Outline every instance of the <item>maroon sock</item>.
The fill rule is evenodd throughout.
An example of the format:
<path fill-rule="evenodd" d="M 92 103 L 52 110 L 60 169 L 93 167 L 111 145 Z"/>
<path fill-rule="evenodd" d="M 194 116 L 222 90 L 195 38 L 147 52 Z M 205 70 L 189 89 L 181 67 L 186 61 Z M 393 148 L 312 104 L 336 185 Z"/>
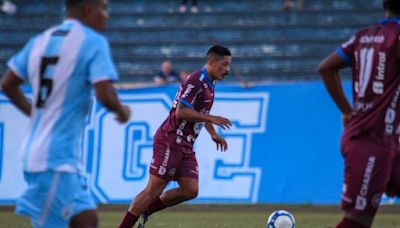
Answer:
<path fill-rule="evenodd" d="M 132 214 L 128 211 L 127 211 L 124 217 L 119 226 L 119 228 L 132 228 L 136 222 L 138 220 L 139 216 L 136 216 Z"/>
<path fill-rule="evenodd" d="M 353 220 L 351 220 L 347 218 L 343 218 L 343 220 L 335 227 L 338 228 L 369 228 L 369 227 L 359 223 Z"/>
<path fill-rule="evenodd" d="M 147 211 L 148 215 L 150 215 L 156 212 L 166 208 L 167 206 L 161 201 L 160 197 L 157 197 L 150 205 L 147 210 L 146 213 Z"/>

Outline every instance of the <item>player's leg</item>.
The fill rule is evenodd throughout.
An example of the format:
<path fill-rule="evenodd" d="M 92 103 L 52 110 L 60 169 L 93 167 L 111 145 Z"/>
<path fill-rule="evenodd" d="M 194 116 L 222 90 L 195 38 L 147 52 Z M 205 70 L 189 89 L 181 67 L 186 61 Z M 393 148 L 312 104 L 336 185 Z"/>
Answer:
<path fill-rule="evenodd" d="M 198 164 L 194 152 L 188 154 L 186 153 L 181 153 L 182 157 L 178 168 L 175 175 L 178 182 L 179 186 L 178 188 L 171 189 L 162 193 L 160 197 L 154 201 L 149 207 L 146 213 L 149 215 L 163 209 L 197 197 L 198 193 Z"/>
<path fill-rule="evenodd" d="M 152 202 L 157 199 L 167 185 L 168 181 L 161 178 L 152 174 L 151 174 L 146 188 L 137 195 L 130 205 L 128 210 L 125 215 L 119 227 L 122 228 L 132 228 L 139 218 L 141 214 L 145 212 Z"/>
<path fill-rule="evenodd" d="M 380 203 L 380 199 L 386 188 L 390 174 L 392 161 L 390 149 L 384 148 L 383 146 L 374 144 L 366 140 L 357 139 L 359 140 L 350 140 L 345 143 L 343 147 L 343 153 L 345 160 L 345 172 L 342 201 L 342 208 L 345 213 L 343 220 L 337 226 L 337 228 L 343 228 L 370 227 Z"/>
<path fill-rule="evenodd" d="M 72 218 L 69 225 L 72 228 L 94 228 L 98 227 L 98 219 L 97 215 L 96 210 L 85 210 L 87 211 L 83 211 Z"/>
<path fill-rule="evenodd" d="M 72 216 L 69 225 L 72 228 L 93 228 L 98 227 L 98 218 L 96 210 L 96 206 L 91 196 L 90 190 L 89 190 L 86 178 L 84 176 L 78 175 L 78 179 L 79 183 L 77 183 L 77 189 L 76 194 L 74 200 L 74 206 Z"/>
<path fill-rule="evenodd" d="M 386 192 L 388 196 L 393 197 L 400 197 L 400 154 L 398 151 L 397 154 L 392 166 L 393 167 L 391 175 L 389 182 L 387 186 Z"/>
<path fill-rule="evenodd" d="M 137 196 L 131 204 L 128 210 L 131 214 L 140 216 L 139 215 L 143 213 L 153 201 L 159 197 L 166 186 L 168 182 L 168 181 L 154 175 L 150 175 L 149 183 L 148 184 L 144 190 L 137 195 Z"/>
<path fill-rule="evenodd" d="M 145 212 L 153 202 L 156 202 L 170 180 L 174 178 L 175 172 L 179 163 L 181 159 L 181 155 L 171 150 L 169 145 L 165 144 L 165 140 L 156 136 L 154 140 L 152 162 L 149 169 L 150 175 L 149 181 L 146 187 L 143 191 L 138 194 L 132 202 L 119 227 L 132 227 L 136 223 L 139 218 L 139 216 Z"/>
<path fill-rule="evenodd" d="M 183 202 L 186 201 L 196 198 L 198 194 L 198 179 L 187 177 L 183 177 L 178 179 L 178 181 L 179 187 L 174 189 L 169 190 L 163 193 L 160 197 L 160 199 L 164 204 L 167 207 L 173 206 Z"/>

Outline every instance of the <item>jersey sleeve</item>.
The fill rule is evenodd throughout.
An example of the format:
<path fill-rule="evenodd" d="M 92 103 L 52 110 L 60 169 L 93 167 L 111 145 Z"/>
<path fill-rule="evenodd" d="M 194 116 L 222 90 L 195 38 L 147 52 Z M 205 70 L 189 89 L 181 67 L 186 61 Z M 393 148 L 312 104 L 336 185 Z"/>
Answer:
<path fill-rule="evenodd" d="M 91 41 L 93 45 L 94 45 L 89 64 L 89 76 L 88 80 L 93 84 L 97 82 L 106 80 L 117 81 L 118 79 L 118 75 L 114 64 L 111 56 L 109 44 L 107 40 L 103 37 L 99 36 L 99 38 L 94 41 Z"/>
<path fill-rule="evenodd" d="M 28 72 L 29 58 L 31 51 L 33 45 L 35 41 L 35 38 L 32 38 L 21 50 L 10 59 L 7 63 L 8 68 L 16 75 L 20 78 L 25 81 L 28 81 Z"/>
<path fill-rule="evenodd" d="M 351 66 L 353 62 L 352 58 L 354 51 L 354 44 L 356 37 L 357 36 L 353 36 L 346 42 L 336 49 L 336 53 L 349 65 Z"/>
<path fill-rule="evenodd" d="M 203 93 L 203 87 L 201 81 L 196 77 L 190 77 L 182 83 L 182 91 L 179 96 L 178 99 L 179 102 L 190 108 L 194 108 L 194 106 L 201 93 Z"/>

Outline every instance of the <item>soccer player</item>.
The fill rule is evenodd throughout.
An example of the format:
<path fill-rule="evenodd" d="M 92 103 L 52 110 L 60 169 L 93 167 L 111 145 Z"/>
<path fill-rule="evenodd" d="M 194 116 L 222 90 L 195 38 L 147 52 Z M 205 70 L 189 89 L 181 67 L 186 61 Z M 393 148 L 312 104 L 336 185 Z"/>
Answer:
<path fill-rule="evenodd" d="M 206 63 L 203 68 L 195 71 L 182 82 L 179 90 L 174 100 L 173 106 L 168 117 L 158 129 L 154 137 L 153 152 L 153 158 L 150 167 L 150 177 L 146 188 L 136 196 L 129 208 L 119 227 L 124 228 L 132 228 L 142 214 L 142 218 L 139 222 L 139 226 L 143 228 L 148 216 L 155 212 L 194 198 L 198 195 L 198 167 L 196 158 L 193 149 L 193 145 L 201 129 L 204 125 L 219 150 L 226 151 L 228 145 L 224 138 L 217 134 L 214 128 L 213 123 L 225 129 L 231 127 L 231 121 L 225 117 L 210 115 L 209 113 L 214 100 L 215 90 L 215 84 L 217 80 L 224 80 L 228 73 L 231 60 L 231 55 L 230 50 L 222 46 L 216 45 L 208 49 Z M 163 192 L 164 189 L 170 180 L 176 180 L 180 187 Z"/>
<path fill-rule="evenodd" d="M 329 56 L 322 61 L 318 70 L 329 93 L 342 113 L 342 117 L 345 130 L 341 140 L 341 146 L 342 154 L 345 160 L 345 168 L 342 201 L 342 208 L 345 212 L 343 220 L 336 226 L 340 228 L 355 228 L 370 227 L 380 203 L 382 194 L 386 193 L 390 196 L 400 196 L 400 153 L 399 149 L 400 119 L 400 23 L 400 0 L 383 0 L 383 6 L 386 11 L 386 18 L 368 28 L 361 30 Z M 339 70 L 348 66 L 352 67 L 353 106 L 347 100 L 342 89 L 339 74 Z"/>
<path fill-rule="evenodd" d="M 22 150 L 24 177 L 29 186 L 17 202 L 16 209 L 17 214 L 30 216 L 33 227 L 73 227 L 80 228 L 97 227 L 97 218 L 95 206 L 84 178 L 81 172 L 81 161 L 79 151 L 81 138 L 85 124 L 85 119 L 90 107 L 92 98 L 92 86 L 94 86 L 97 98 L 108 110 L 115 113 L 118 121 L 122 123 L 128 121 L 130 114 L 129 108 L 121 104 L 114 90 L 112 83 L 118 77 L 110 55 L 109 45 L 105 37 L 98 33 L 104 29 L 108 18 L 107 5 L 107 0 L 66 0 L 67 18 L 63 23 L 50 28 L 29 41 L 22 50 L 10 59 L 8 63 L 9 70 L 5 73 L 2 88 L 5 94 L 22 112 L 30 117 L 30 130 Z M 29 82 L 32 88 L 32 103 L 25 97 L 20 87 L 25 82 Z"/>

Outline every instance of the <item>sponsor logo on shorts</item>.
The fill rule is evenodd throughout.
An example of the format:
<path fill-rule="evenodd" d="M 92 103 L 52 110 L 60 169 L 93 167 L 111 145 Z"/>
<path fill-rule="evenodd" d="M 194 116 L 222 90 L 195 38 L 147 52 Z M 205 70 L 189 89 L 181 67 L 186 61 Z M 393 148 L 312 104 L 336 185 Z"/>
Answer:
<path fill-rule="evenodd" d="M 369 183 L 370 185 L 371 176 L 375 163 L 376 158 L 374 157 L 376 156 L 370 156 L 368 159 L 366 168 L 365 170 L 363 179 L 361 187 L 360 192 L 356 199 L 356 204 L 355 208 L 359 210 L 363 210 L 366 208 L 367 202 L 366 197 L 368 193 Z"/>
<path fill-rule="evenodd" d="M 158 174 L 161 175 L 165 175 L 166 171 L 166 168 L 164 166 L 160 166 L 158 170 Z"/>
<path fill-rule="evenodd" d="M 378 208 L 379 204 L 380 204 L 382 195 L 378 193 L 379 194 L 374 195 L 372 198 L 371 205 L 376 208 Z"/>
<path fill-rule="evenodd" d="M 164 159 L 161 166 L 159 167 L 158 172 L 159 175 L 165 175 L 166 173 L 166 168 L 168 164 L 168 162 L 170 155 L 170 149 L 169 146 L 165 152 L 164 157 Z"/>
<path fill-rule="evenodd" d="M 170 177 L 174 177 L 176 172 L 176 169 L 175 168 L 171 168 L 169 171 L 169 175 Z"/>
<path fill-rule="evenodd" d="M 188 135 L 187 138 L 186 138 L 189 143 L 191 143 L 195 141 L 195 139 L 193 135 Z"/>
<path fill-rule="evenodd" d="M 355 209 L 356 208 L 358 210 L 364 210 L 366 208 L 367 202 L 366 198 L 361 196 L 357 196 L 356 201 Z"/>
<path fill-rule="evenodd" d="M 400 84 L 397 88 L 395 93 L 392 98 L 390 105 L 386 111 L 385 120 L 385 134 L 388 135 L 392 135 L 394 131 L 394 123 L 396 116 L 396 110 L 400 96 Z"/>

